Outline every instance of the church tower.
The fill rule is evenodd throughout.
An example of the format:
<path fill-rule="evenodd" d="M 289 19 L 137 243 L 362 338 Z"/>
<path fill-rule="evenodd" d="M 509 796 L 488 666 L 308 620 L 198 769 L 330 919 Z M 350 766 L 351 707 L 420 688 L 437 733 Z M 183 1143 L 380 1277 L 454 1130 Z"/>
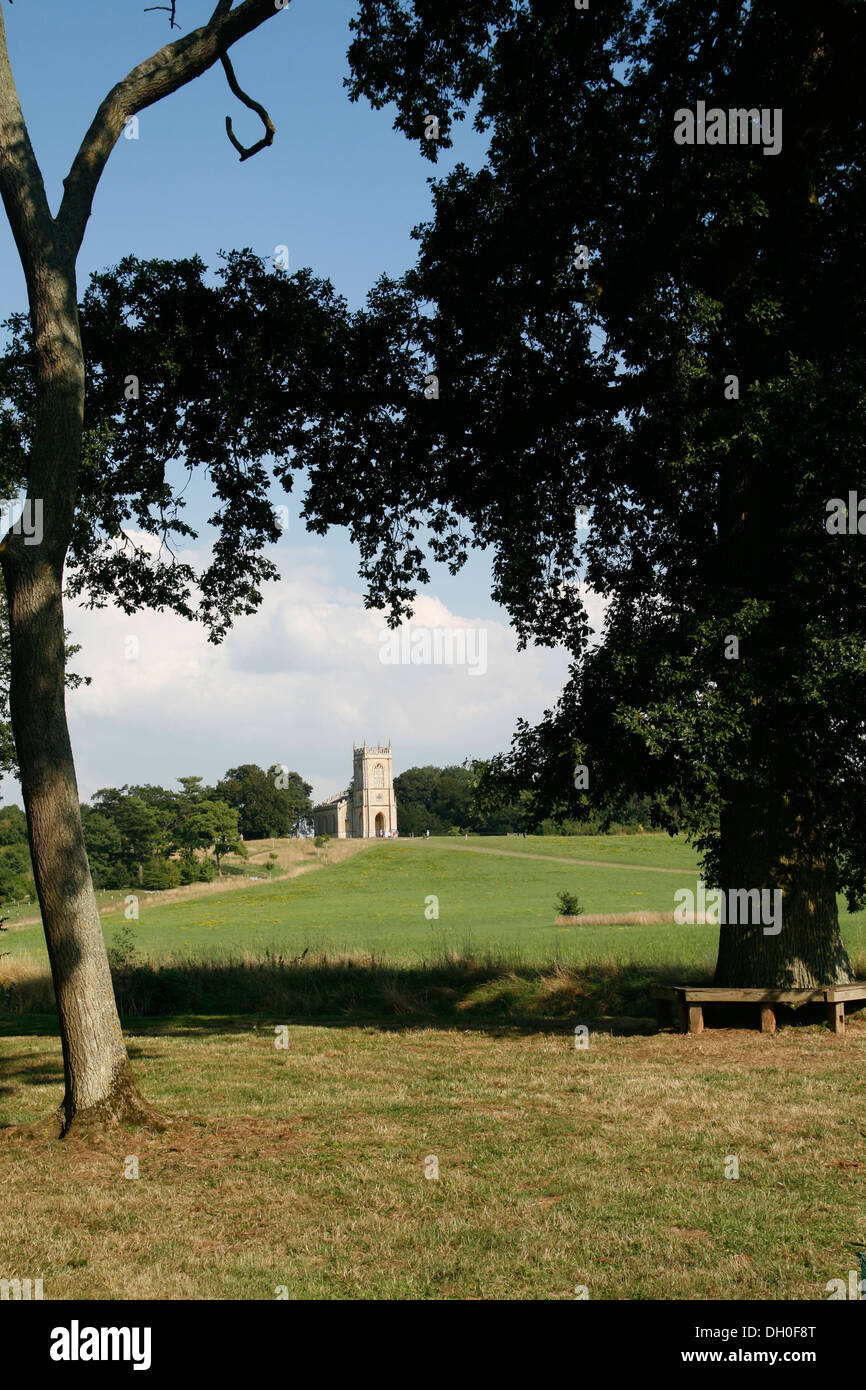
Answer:
<path fill-rule="evenodd" d="M 354 746 L 354 771 L 351 816 L 351 833 L 353 837 L 388 837 L 397 831 L 396 803 L 393 782 L 391 745 L 367 745 L 366 740 L 361 747 Z"/>

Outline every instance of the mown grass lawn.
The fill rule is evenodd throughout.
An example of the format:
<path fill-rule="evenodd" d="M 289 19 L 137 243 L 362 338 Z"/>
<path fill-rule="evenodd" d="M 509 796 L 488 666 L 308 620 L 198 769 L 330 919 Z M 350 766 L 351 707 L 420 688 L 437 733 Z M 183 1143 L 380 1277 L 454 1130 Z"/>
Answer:
<path fill-rule="evenodd" d="M 130 1051 L 144 1092 L 175 1119 L 165 1135 L 126 1132 L 94 1144 L 25 1139 L 0 1132 L 0 1183 L 3 1193 L 0 1277 L 43 1277 L 45 1298 L 274 1298 L 283 1285 L 291 1298 L 570 1299 L 584 1285 L 591 1299 L 825 1299 L 825 1284 L 856 1266 L 850 1241 L 866 1242 L 863 1123 L 866 1076 L 866 1020 L 860 1017 L 840 1039 L 821 1028 L 785 1028 L 775 1037 L 719 1029 L 700 1036 L 592 1037 L 588 1050 L 576 1050 L 570 1032 L 487 1029 L 292 1026 L 286 1051 L 276 1049 L 273 1021 L 182 1019 L 155 1021 L 129 1032 Z M 7 1123 L 47 1113 L 60 1095 L 61 1057 L 52 1019 L 28 1019 L 0 1041 L 2 1106 Z M 428 1157 L 438 1159 L 439 1181 L 424 1177 Z M 139 1179 L 124 1177 L 131 1156 L 138 1159 Z M 739 1162 L 739 1179 L 724 1177 L 732 1155 Z"/>
<path fill-rule="evenodd" d="M 299 876 L 184 900 L 144 901 L 134 929 L 139 954 L 162 958 L 177 952 L 211 956 L 235 952 L 369 952 L 397 963 L 429 959 L 447 950 L 468 954 L 496 953 L 526 963 L 548 963 L 555 958 L 580 963 L 606 960 L 709 970 L 714 964 L 718 935 L 716 927 L 666 924 L 641 926 L 554 926 L 557 894 L 565 889 L 576 892 L 586 913 L 673 912 L 675 889 L 697 884 L 695 853 L 681 841 L 662 835 L 627 836 L 434 839 L 375 843 L 344 860 Z M 44 957 L 41 926 L 13 929 L 3 937 L 4 949 Z M 866 955 L 866 912 L 842 919 L 849 950 L 856 956 Z M 119 914 L 103 919 L 109 944 L 123 921 Z"/>
<path fill-rule="evenodd" d="M 574 946 L 607 949 L 606 936 L 586 937 L 587 928 L 554 927 L 557 894 L 564 889 L 577 891 L 587 912 L 673 911 L 675 888 L 695 880 L 686 846 L 665 844 L 666 837 L 652 837 L 653 845 L 637 846 L 638 837 L 620 837 L 635 845 L 633 862 L 641 868 L 620 868 L 609 837 L 559 839 L 541 852 L 545 836 L 525 840 L 482 838 L 471 841 L 448 839 L 376 843 L 350 858 L 291 879 L 263 882 L 222 894 L 163 903 L 142 899 L 140 920 L 134 925 L 138 949 L 159 957 L 178 950 L 210 955 L 227 951 L 369 951 L 396 960 L 420 959 L 442 949 L 520 952 L 532 959 L 547 959 Z M 36 925 L 7 934 L 13 950 L 42 951 L 41 927 Z M 588 859 L 611 858 L 611 867 L 571 863 L 578 850 Z M 122 919 L 118 914 L 103 920 L 108 942 Z M 713 929 L 693 928 L 691 936 L 713 938 Z M 657 863 L 673 857 L 686 858 L 687 866 Z M 653 938 L 645 938 L 641 949 L 654 946 Z"/>

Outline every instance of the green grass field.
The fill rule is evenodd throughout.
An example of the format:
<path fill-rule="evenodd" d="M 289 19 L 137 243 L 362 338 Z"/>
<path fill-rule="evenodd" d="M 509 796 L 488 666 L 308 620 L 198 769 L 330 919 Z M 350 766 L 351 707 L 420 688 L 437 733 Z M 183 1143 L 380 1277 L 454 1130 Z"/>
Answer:
<path fill-rule="evenodd" d="M 564 889 L 576 892 L 586 913 L 672 912 L 677 887 L 696 887 L 696 855 L 684 842 L 662 835 L 629 836 L 432 839 L 374 843 L 350 858 L 295 877 L 163 904 L 156 893 L 142 903 L 140 920 L 133 925 L 139 954 L 159 960 L 180 953 L 219 958 L 234 953 L 366 952 L 394 962 L 407 963 L 433 959 L 448 951 L 469 955 L 493 954 L 527 964 L 611 961 L 709 970 L 714 964 L 719 929 L 711 926 L 644 925 L 554 926 L 557 894 Z M 45 958 L 41 927 L 37 924 L 6 933 L 3 949 Z M 842 914 L 846 942 L 854 957 L 866 955 L 866 913 Z M 117 913 L 103 920 L 109 944 L 123 919 Z M 425 916 L 430 896 L 438 897 L 438 920 Z"/>

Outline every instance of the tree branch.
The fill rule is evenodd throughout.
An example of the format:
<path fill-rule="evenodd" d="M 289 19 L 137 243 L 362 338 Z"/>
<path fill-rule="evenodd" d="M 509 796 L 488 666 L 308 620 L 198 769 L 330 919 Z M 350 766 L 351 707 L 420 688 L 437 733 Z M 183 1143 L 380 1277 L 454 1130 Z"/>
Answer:
<path fill-rule="evenodd" d="M 234 10 L 231 0 L 220 0 L 206 25 L 167 45 L 135 68 L 110 91 L 100 106 L 75 158 L 64 184 L 65 190 L 57 219 L 75 251 L 80 247 L 96 188 L 108 158 L 128 119 L 193 80 L 213 65 L 229 47 L 281 11 L 272 0 L 245 0 Z"/>
<path fill-rule="evenodd" d="M 3 16 L 0 10 L 0 191 L 29 287 L 38 262 L 52 244 L 55 230 L 41 172 L 27 130 L 8 54 Z"/>
<path fill-rule="evenodd" d="M 221 52 L 221 59 L 231 91 L 244 104 L 258 114 L 265 127 L 265 135 L 254 145 L 248 148 L 243 146 L 233 133 L 231 117 L 226 116 L 226 131 L 231 142 L 240 153 L 241 163 L 272 143 L 275 135 L 275 128 L 265 108 L 245 93 L 239 86 L 228 54 Z"/>
<path fill-rule="evenodd" d="M 177 0 L 171 0 L 170 5 L 161 5 L 146 7 L 144 12 L 152 12 L 158 10 L 163 10 L 169 13 L 170 17 L 170 29 L 180 28 L 180 25 L 176 23 L 176 8 Z"/>

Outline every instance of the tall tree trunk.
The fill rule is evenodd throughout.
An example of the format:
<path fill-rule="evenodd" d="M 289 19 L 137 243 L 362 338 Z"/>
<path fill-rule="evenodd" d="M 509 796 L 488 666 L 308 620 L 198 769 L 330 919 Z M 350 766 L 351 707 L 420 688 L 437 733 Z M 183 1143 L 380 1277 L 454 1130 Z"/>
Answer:
<path fill-rule="evenodd" d="M 854 977 L 839 927 L 834 866 L 827 860 L 808 808 L 795 813 L 790 797 L 775 795 L 762 806 L 744 804 L 743 798 L 722 811 L 719 885 L 723 890 L 763 888 L 782 891 L 781 927 L 776 934 L 766 932 L 764 924 L 725 924 L 721 926 L 715 983 L 724 987 L 806 988 L 850 982 Z"/>
<path fill-rule="evenodd" d="M 764 609 L 760 627 L 745 634 L 737 659 L 720 661 L 719 690 L 727 689 L 739 737 L 736 747 L 737 772 L 720 777 L 720 843 L 712 875 L 729 903 L 732 890 L 782 890 L 780 931 L 768 932 L 764 923 L 726 923 L 721 926 L 715 982 L 722 987 L 805 988 L 852 981 L 853 971 L 839 930 L 836 867 L 824 843 L 824 812 L 814 787 L 823 773 L 823 749 L 810 730 L 808 718 L 789 703 L 772 699 L 777 688 L 786 689 L 785 664 L 792 661 L 791 680 L 797 679 L 795 640 L 803 617 L 788 596 L 794 589 L 798 557 L 784 526 L 768 527 L 765 519 L 774 513 L 779 486 L 779 460 L 769 448 L 766 467 L 756 467 L 751 455 L 735 449 L 728 454 L 720 477 L 718 555 L 728 580 L 729 633 L 737 634 L 736 622 L 750 607 Z M 740 364 L 744 380 L 755 382 L 785 370 L 784 361 L 768 362 L 761 336 L 753 325 L 729 323 L 733 359 Z"/>
<path fill-rule="evenodd" d="M 136 1093 L 123 1043 L 81 827 L 76 783 L 64 707 L 63 570 L 73 526 L 83 426 L 84 365 L 77 308 L 75 264 L 101 174 L 127 119 L 187 84 L 221 60 L 229 77 L 228 48 L 279 12 L 272 0 L 219 1 L 207 24 L 166 45 L 115 84 L 98 109 L 65 180 L 61 207 L 53 217 L 22 111 L 8 55 L 2 7 L 0 11 L 0 193 L 27 280 L 36 382 L 35 416 L 28 472 L 28 498 L 43 508 L 44 533 L 38 544 L 28 549 L 19 528 L 0 542 L 0 560 L 9 598 L 11 653 L 10 701 L 35 874 L 57 998 L 66 1074 L 66 1094 L 61 1114 L 64 1131 L 87 1116 L 115 1119 L 129 1115 L 156 1118 Z M 244 159 L 273 141 L 273 124 L 256 103 L 267 130 L 262 140 L 247 151 L 229 134 Z"/>
<path fill-rule="evenodd" d="M 11 653 L 10 705 L 34 872 L 57 1003 L 64 1061 L 65 1093 L 58 1119 L 61 1134 L 84 1123 L 109 1124 L 132 1119 L 152 1122 L 158 1118 L 137 1094 L 124 1044 L 82 830 L 77 786 L 65 710 L 65 647 L 62 596 L 63 566 L 71 532 L 83 425 L 84 364 L 79 332 L 74 269 L 56 262 L 31 287 L 37 402 L 27 492 L 42 523 L 42 535 L 31 545 L 21 533 L 8 535 L 0 553 L 8 597 Z"/>

